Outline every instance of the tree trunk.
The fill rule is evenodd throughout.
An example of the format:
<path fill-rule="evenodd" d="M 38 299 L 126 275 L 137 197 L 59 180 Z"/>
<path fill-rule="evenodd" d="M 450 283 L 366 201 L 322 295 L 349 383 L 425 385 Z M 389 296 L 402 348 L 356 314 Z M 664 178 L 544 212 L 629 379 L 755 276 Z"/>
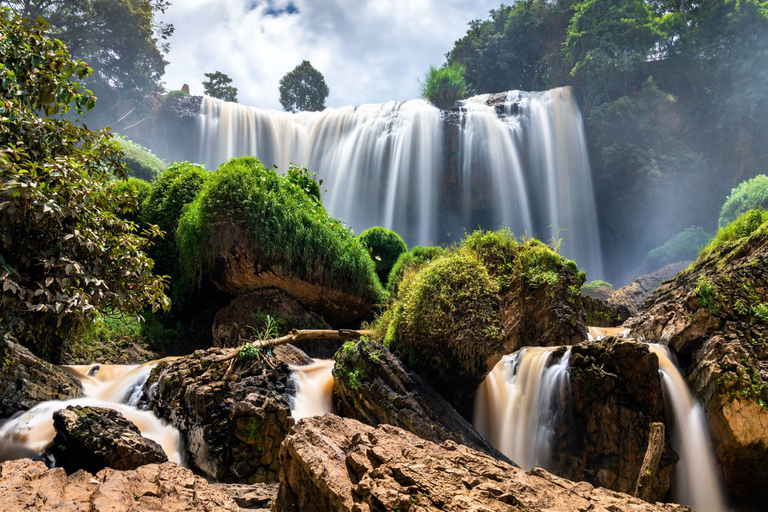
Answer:
<path fill-rule="evenodd" d="M 647 450 L 639 474 L 635 490 L 633 494 L 637 497 L 649 502 L 653 480 L 657 472 L 661 456 L 664 449 L 665 433 L 665 427 L 663 423 L 655 422 L 650 425 Z"/>

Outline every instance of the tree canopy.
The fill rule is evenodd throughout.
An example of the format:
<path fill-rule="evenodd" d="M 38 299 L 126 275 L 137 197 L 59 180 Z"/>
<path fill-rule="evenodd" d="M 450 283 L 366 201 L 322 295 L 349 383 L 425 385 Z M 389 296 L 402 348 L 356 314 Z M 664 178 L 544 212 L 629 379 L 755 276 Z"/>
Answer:
<path fill-rule="evenodd" d="M 229 76 L 219 71 L 217 71 L 210 73 L 206 73 L 203 75 L 209 79 L 202 82 L 204 89 L 204 93 L 208 96 L 230 102 L 237 102 L 237 88 L 230 85 L 233 81 Z"/>
<path fill-rule="evenodd" d="M 285 110 L 289 112 L 310 111 L 319 111 L 325 109 L 325 101 L 329 94 L 329 89 L 322 74 L 312 66 L 310 62 L 305 60 L 280 80 L 280 102 Z"/>

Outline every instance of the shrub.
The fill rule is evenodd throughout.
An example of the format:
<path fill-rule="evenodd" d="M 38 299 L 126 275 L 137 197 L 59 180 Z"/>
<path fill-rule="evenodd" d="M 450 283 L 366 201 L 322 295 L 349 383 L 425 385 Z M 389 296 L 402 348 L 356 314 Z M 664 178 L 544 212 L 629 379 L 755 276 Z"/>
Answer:
<path fill-rule="evenodd" d="M 286 175 L 289 180 L 303 190 L 309 196 L 321 201 L 321 190 L 322 180 L 317 181 L 317 174 L 309 171 L 305 168 L 299 167 L 291 164 Z"/>
<path fill-rule="evenodd" d="M 375 264 L 376 272 L 381 282 L 386 285 L 388 276 L 401 254 L 407 252 L 407 247 L 404 241 L 397 233 L 382 227 L 372 227 L 362 232 L 359 236 L 360 242 L 365 246 L 369 253 Z"/>
<path fill-rule="evenodd" d="M 702 249 L 699 255 L 699 259 L 706 258 L 713 254 L 725 245 L 742 239 L 749 236 L 768 220 L 768 212 L 761 209 L 753 209 L 739 215 L 735 220 L 725 227 L 718 230 L 717 234 L 704 249 Z"/>
<path fill-rule="evenodd" d="M 135 223 L 139 221 L 141 214 L 141 208 L 143 203 L 149 195 L 152 187 L 148 182 L 134 177 L 130 177 L 126 179 L 116 180 L 112 183 L 115 190 L 118 195 L 129 195 L 136 198 L 137 204 L 124 205 L 115 212 L 123 219 Z"/>
<path fill-rule="evenodd" d="M 197 198 L 184 209 L 176 234 L 177 246 L 185 276 L 198 282 L 211 271 L 214 258 L 237 242 L 228 237 L 230 226 L 238 227 L 250 235 L 257 263 L 264 268 L 278 267 L 284 275 L 298 278 L 314 284 L 330 287 L 374 302 L 379 300 L 382 289 L 374 271 L 374 265 L 365 248 L 344 224 L 329 217 L 322 205 L 285 176 L 280 175 L 273 169 L 268 169 L 253 157 L 242 157 L 229 160 L 214 173 Z"/>
<path fill-rule="evenodd" d="M 661 246 L 650 251 L 646 258 L 646 264 L 650 271 L 659 269 L 670 264 L 685 260 L 695 260 L 700 250 L 712 239 L 712 235 L 706 232 L 700 227 L 691 227 L 675 235 Z"/>
<path fill-rule="evenodd" d="M 447 254 L 447 250 L 443 247 L 439 246 L 415 246 L 409 252 L 405 252 L 400 255 L 391 270 L 387 280 L 387 290 L 392 297 L 396 296 L 399 290 L 400 283 L 406 273 L 410 271 L 415 271 L 425 264 L 440 256 Z"/>
<path fill-rule="evenodd" d="M 768 208 L 768 176 L 763 175 L 759 175 L 751 179 L 743 182 L 733 189 L 726 201 L 722 206 L 718 223 L 719 228 L 723 228 L 735 220 L 740 215 L 749 210 L 760 208 Z"/>
<path fill-rule="evenodd" d="M 708 309 L 708 311 L 712 314 L 716 313 L 718 308 L 717 304 L 717 300 L 719 296 L 717 288 L 708 277 L 703 275 L 698 277 L 697 285 L 694 291 L 696 295 L 699 305 Z"/>
<path fill-rule="evenodd" d="M 613 285 L 605 281 L 600 280 L 596 280 L 585 284 L 581 286 L 581 290 L 582 294 L 586 295 L 595 296 L 600 296 L 604 294 L 608 294 L 608 295 L 614 291 Z"/>
<path fill-rule="evenodd" d="M 129 140 L 116 135 L 115 139 L 120 145 L 123 155 L 121 160 L 125 163 L 127 174 L 146 181 L 152 181 L 166 168 L 166 164 L 148 150 Z"/>
<path fill-rule="evenodd" d="M 181 90 L 172 90 L 165 94 L 165 100 L 168 101 L 173 100 L 178 98 L 182 98 L 190 96 L 190 95 Z"/>
<path fill-rule="evenodd" d="M 450 109 L 455 103 L 455 102 L 466 97 L 468 93 L 468 88 L 465 79 L 465 67 L 455 63 L 449 66 L 438 68 L 432 65 L 426 74 L 423 82 L 420 82 L 420 93 L 421 97 L 431 102 L 439 108 L 444 109 Z"/>

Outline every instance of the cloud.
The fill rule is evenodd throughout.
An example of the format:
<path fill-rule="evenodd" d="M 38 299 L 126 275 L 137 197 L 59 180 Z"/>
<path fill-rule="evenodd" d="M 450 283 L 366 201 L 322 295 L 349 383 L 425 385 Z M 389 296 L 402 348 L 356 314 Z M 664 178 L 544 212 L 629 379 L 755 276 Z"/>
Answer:
<path fill-rule="evenodd" d="M 410 99 L 418 97 L 418 82 L 430 65 L 440 65 L 455 40 L 465 35 L 469 20 L 487 17 L 489 9 L 498 7 L 500 0 L 176 0 L 160 20 L 175 24 L 176 30 L 171 41 L 171 51 L 167 57 L 170 62 L 164 79 L 169 89 L 179 89 L 183 83 L 189 84 L 193 94 L 202 94 L 203 72 L 221 71 L 233 78 L 240 103 L 266 108 L 280 109 L 278 88 L 280 78 L 304 60 L 308 60 L 323 73 L 331 91 L 326 105 L 334 107 Z"/>

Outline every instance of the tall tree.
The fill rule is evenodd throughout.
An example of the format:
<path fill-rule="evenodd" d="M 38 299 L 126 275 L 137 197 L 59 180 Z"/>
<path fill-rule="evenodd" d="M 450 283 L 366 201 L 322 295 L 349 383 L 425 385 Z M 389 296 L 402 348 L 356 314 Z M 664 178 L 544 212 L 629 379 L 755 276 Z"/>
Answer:
<path fill-rule="evenodd" d="M 238 89 L 230 85 L 233 80 L 227 75 L 219 71 L 216 71 L 212 73 L 206 73 L 203 75 L 209 79 L 202 82 L 204 89 L 204 93 L 208 96 L 230 102 L 237 102 L 237 93 Z"/>
<path fill-rule="evenodd" d="M 310 62 L 305 60 L 280 80 L 280 101 L 284 109 L 289 112 L 306 111 L 319 111 L 325 109 L 325 101 L 329 94 L 329 89 L 322 74 L 312 66 Z"/>

